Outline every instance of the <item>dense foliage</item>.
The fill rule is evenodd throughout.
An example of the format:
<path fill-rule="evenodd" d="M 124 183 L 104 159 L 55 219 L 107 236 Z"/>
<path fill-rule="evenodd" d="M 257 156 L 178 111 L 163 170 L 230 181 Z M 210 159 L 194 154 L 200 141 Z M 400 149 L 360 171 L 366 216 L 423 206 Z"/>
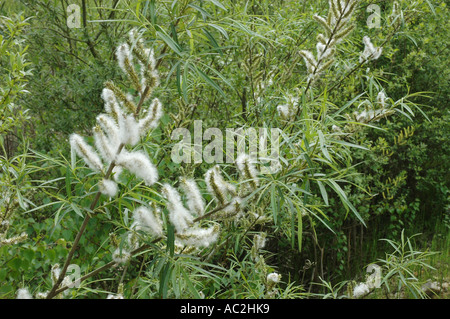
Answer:
<path fill-rule="evenodd" d="M 421 285 L 438 277 L 441 285 L 450 280 L 447 269 L 450 239 L 449 166 L 449 94 L 448 2 L 439 0 L 393 1 L 330 1 L 132 0 L 86 1 L 20 0 L 0 3 L 0 165 L 0 298 L 32 297 L 97 298 L 259 298 L 428 297 Z M 280 135 L 278 170 L 262 173 L 264 166 L 258 162 L 258 178 L 244 159 L 217 164 L 208 160 L 176 163 L 171 155 L 179 140 L 170 138 L 182 127 L 193 133 L 201 119 L 201 129 L 216 128 L 225 136 L 226 128 L 277 128 Z M 354 286 L 366 280 L 366 266 L 374 262 L 382 269 L 380 286 Z M 160 102 L 163 112 L 134 140 L 130 128 L 157 111 Z M 135 225 L 144 219 L 143 207 L 151 211 L 161 228 L 149 233 Z M 77 265 L 82 283 L 68 290 L 64 275 L 68 265 Z M 101 113 L 117 121 L 108 132 L 98 118 Z M 87 144 L 99 151 L 102 168 L 94 165 Z M 115 125 L 130 136 L 116 143 L 112 137 Z M 106 92 L 113 92 L 122 110 L 108 103 Z M 126 162 L 134 155 L 146 173 Z M 211 139 L 202 138 L 200 150 L 207 151 Z M 441 260 L 427 250 L 440 250 Z M 125 168 L 119 178 L 115 167 Z M 103 132 L 109 143 L 100 144 Z"/>

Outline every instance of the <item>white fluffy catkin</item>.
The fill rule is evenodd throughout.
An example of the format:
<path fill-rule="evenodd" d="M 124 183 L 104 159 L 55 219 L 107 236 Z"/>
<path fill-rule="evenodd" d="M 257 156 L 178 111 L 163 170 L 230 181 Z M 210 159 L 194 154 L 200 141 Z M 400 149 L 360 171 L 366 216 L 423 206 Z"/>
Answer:
<path fill-rule="evenodd" d="M 117 124 L 113 118 L 108 115 L 104 114 L 101 114 L 97 116 L 97 122 L 102 129 L 109 141 L 110 145 L 111 148 L 117 150 L 120 144 L 119 133 L 119 128 Z"/>
<path fill-rule="evenodd" d="M 223 218 L 230 218 L 240 214 L 241 213 L 242 205 L 242 198 L 237 196 L 236 196 L 231 199 L 231 200 L 226 207 L 225 207 L 220 211 L 219 215 Z"/>
<path fill-rule="evenodd" d="M 153 185 L 158 179 L 158 172 L 154 164 L 150 160 L 146 154 L 140 151 L 132 152 L 128 152 L 124 150 L 118 155 L 116 160 L 116 164 L 121 166 L 137 176 L 138 177 L 144 180 L 145 184 L 149 186 Z"/>
<path fill-rule="evenodd" d="M 153 236 L 158 238 L 162 236 L 163 234 L 162 222 L 160 218 L 154 210 L 151 210 L 143 206 L 137 208 L 133 213 L 133 217 L 137 225 L 137 230 L 143 230 L 149 233 Z"/>
<path fill-rule="evenodd" d="M 117 117 L 123 113 L 121 109 L 119 104 L 113 91 L 105 87 L 102 91 L 101 96 L 104 101 L 104 108 L 107 113 L 112 115 L 115 118 L 119 118 Z"/>
<path fill-rule="evenodd" d="M 16 299 L 33 299 L 32 295 L 30 293 L 27 288 L 22 288 L 17 291 L 17 295 Z"/>
<path fill-rule="evenodd" d="M 141 119 L 140 119 L 138 124 L 139 126 L 139 131 L 141 136 L 144 136 L 150 130 L 156 128 L 161 117 L 163 113 L 162 109 L 162 105 L 159 99 L 155 98 L 152 102 L 149 108 L 144 112 L 146 112 L 145 116 Z"/>
<path fill-rule="evenodd" d="M 250 185 L 252 189 L 257 189 L 255 188 L 259 185 L 259 181 L 257 176 L 258 172 L 254 164 L 254 160 L 250 155 L 243 153 L 238 156 L 236 160 L 236 165 L 242 176 L 244 180 L 246 180 L 249 185 Z"/>
<path fill-rule="evenodd" d="M 113 181 L 109 179 L 102 179 L 99 184 L 99 190 L 101 193 L 110 197 L 114 197 L 117 195 L 118 191 L 118 185 Z"/>
<path fill-rule="evenodd" d="M 275 272 L 271 272 L 273 273 L 268 274 L 266 278 L 267 282 L 269 286 L 272 286 L 280 282 L 281 278 L 281 275 Z"/>
<path fill-rule="evenodd" d="M 219 231 L 219 226 L 218 225 L 207 228 L 191 228 L 187 230 L 181 234 L 177 234 L 177 238 L 184 244 L 189 246 L 202 247 L 207 247 L 216 241 L 218 237 Z"/>
<path fill-rule="evenodd" d="M 369 293 L 370 291 L 368 285 L 365 283 L 360 283 L 354 288 L 353 293 L 353 297 L 355 298 L 359 298 Z"/>
<path fill-rule="evenodd" d="M 116 154 L 116 150 L 118 150 L 113 147 L 113 145 L 103 131 L 100 126 L 96 126 L 93 130 L 93 133 L 95 145 L 97 149 L 100 153 L 102 158 L 108 163 L 109 163 L 114 160 Z"/>
<path fill-rule="evenodd" d="M 119 128 L 119 136 L 121 143 L 130 145 L 134 146 L 138 143 L 140 138 L 139 125 L 135 119 L 133 115 L 126 115 L 124 114 L 118 118 Z"/>
<path fill-rule="evenodd" d="M 377 102 L 382 109 L 384 109 L 386 107 L 386 103 L 387 97 L 384 91 L 383 90 L 379 92 L 377 96 Z"/>
<path fill-rule="evenodd" d="M 237 195 L 235 187 L 225 181 L 221 173 L 218 164 L 205 173 L 205 180 L 209 193 L 214 196 L 220 205 L 224 205 L 227 201 L 227 195 L 231 195 L 232 197 Z"/>
<path fill-rule="evenodd" d="M 103 167 L 102 162 L 100 158 L 91 146 L 87 144 L 81 136 L 75 133 L 70 136 L 70 143 L 71 147 L 75 150 L 78 155 L 83 158 L 83 159 L 89 167 L 95 171 L 101 171 Z"/>
<path fill-rule="evenodd" d="M 126 250 L 122 248 L 119 247 L 113 252 L 112 257 L 113 261 L 117 263 L 118 264 L 124 264 L 130 260 L 131 256 L 131 254 Z"/>
<path fill-rule="evenodd" d="M 131 60 L 131 56 L 128 44 L 124 43 L 117 48 L 116 55 L 119 66 L 125 74 L 126 72 L 127 74 L 126 64 L 125 60 L 128 59 L 130 62 Z"/>
<path fill-rule="evenodd" d="M 198 216 L 202 216 L 204 212 L 205 208 L 205 202 L 202 196 L 195 180 L 183 177 L 179 180 L 181 180 L 181 187 L 187 198 L 187 204 L 190 211 Z"/>
<path fill-rule="evenodd" d="M 359 58 L 360 63 L 366 62 L 371 60 L 375 60 L 379 58 L 380 57 L 382 52 L 382 48 L 381 47 L 377 48 L 375 48 L 371 41 L 371 40 L 368 36 L 364 36 L 363 39 L 365 46 L 364 50 L 360 56 L 360 60 Z"/>
<path fill-rule="evenodd" d="M 254 237 L 254 246 L 257 251 L 265 247 L 267 234 L 266 233 L 262 233 L 260 234 L 256 234 Z"/>
<path fill-rule="evenodd" d="M 190 213 L 184 206 L 181 200 L 181 198 L 177 190 L 168 184 L 164 184 L 162 189 L 162 193 L 168 201 L 167 206 L 169 213 L 169 218 L 175 229 L 179 233 L 183 233 L 186 229 L 192 225 L 193 221 L 193 217 Z"/>
<path fill-rule="evenodd" d="M 289 105 L 285 104 L 281 104 L 283 105 L 278 105 L 277 108 L 278 113 L 281 118 L 281 119 L 286 121 L 291 119 L 291 114 Z"/>

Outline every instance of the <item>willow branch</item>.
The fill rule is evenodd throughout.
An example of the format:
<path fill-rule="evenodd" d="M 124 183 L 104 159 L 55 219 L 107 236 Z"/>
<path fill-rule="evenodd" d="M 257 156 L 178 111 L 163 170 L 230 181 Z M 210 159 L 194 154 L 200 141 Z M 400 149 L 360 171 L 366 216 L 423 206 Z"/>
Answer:
<path fill-rule="evenodd" d="M 80 278 L 80 282 L 81 282 L 93 276 L 97 275 L 97 274 L 114 266 L 118 263 L 114 261 L 112 261 L 100 267 L 85 275 Z M 223 205 L 219 206 L 205 214 L 193 220 L 197 222 L 213 215 L 214 214 L 219 212 L 229 206 L 232 202 L 231 201 Z M 149 244 L 145 244 L 140 247 L 132 251 L 130 254 L 132 257 L 147 249 L 152 246 Z M 53 292 L 53 296 L 47 295 L 47 300 L 58 294 L 70 288 L 69 286 L 65 286 L 57 289 Z M 152 241 L 151 244 L 155 244 L 163 239 L 163 237 L 159 237 Z M 245 198 L 253 194 L 249 192 L 240 197 Z"/>
<path fill-rule="evenodd" d="M 81 238 L 92 216 L 88 213 L 85 217 L 79 230 L 73 243 L 71 250 L 70 250 L 60 275 L 49 293 L 46 298 L 50 299 L 57 295 L 56 291 L 64 279 L 68 268 L 75 252 L 78 247 Z M 89 208 L 92 212 L 97 205 L 101 195 L 101 191 L 98 191 L 95 196 Z M 110 164 L 108 169 L 104 177 L 106 179 L 108 179 L 112 173 L 113 170 L 117 163 L 113 160 Z M 138 104 L 139 108 L 141 107 L 145 99 L 145 95 L 143 93 Z M 124 146 L 121 142 L 116 153 L 116 158 L 120 153 Z M 149 88 L 148 89 L 148 85 L 143 92 L 147 92 Z"/>

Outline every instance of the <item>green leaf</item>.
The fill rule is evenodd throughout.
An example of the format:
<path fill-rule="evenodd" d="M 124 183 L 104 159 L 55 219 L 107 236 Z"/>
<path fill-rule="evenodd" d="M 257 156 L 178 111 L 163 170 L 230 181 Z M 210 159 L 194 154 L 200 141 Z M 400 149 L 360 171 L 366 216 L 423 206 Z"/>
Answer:
<path fill-rule="evenodd" d="M 432 12 L 434 16 L 436 16 L 436 12 L 433 5 L 429 0 L 425 0 L 430 8 L 430 9 Z"/>
<path fill-rule="evenodd" d="M 175 246 L 174 241 L 175 243 L 175 229 L 173 225 L 169 224 L 167 227 L 167 247 L 169 251 L 171 256 L 175 255 L 174 254 L 174 250 Z"/>
<path fill-rule="evenodd" d="M 272 183 L 270 192 L 271 194 L 271 205 L 274 221 L 275 225 L 277 225 L 278 217 L 278 203 L 276 197 L 276 193 L 275 191 L 276 185 Z"/>
<path fill-rule="evenodd" d="M 18 271 L 22 263 L 21 259 L 17 257 L 15 257 L 15 258 L 8 262 L 8 266 L 12 269 Z"/>
<path fill-rule="evenodd" d="M 160 275 L 160 285 L 159 292 L 162 299 L 166 299 L 167 297 L 167 293 L 169 289 L 168 284 L 173 267 L 172 267 L 171 263 L 166 263 L 168 264 L 165 264 Z"/>
<path fill-rule="evenodd" d="M 320 147 L 323 154 L 331 163 L 332 161 L 331 157 L 330 155 L 325 144 L 325 139 L 322 131 L 320 130 L 318 130 L 318 134 Z"/>
<path fill-rule="evenodd" d="M 212 27 L 219 31 L 227 40 L 229 39 L 228 32 L 222 27 L 215 24 L 209 23 L 208 26 Z"/>
<path fill-rule="evenodd" d="M 54 220 L 54 224 L 55 226 L 59 225 L 60 222 L 67 212 L 67 209 L 60 218 L 60 216 L 59 216 L 62 210 L 65 206 L 66 203 L 62 202 L 55 215 Z"/>
<path fill-rule="evenodd" d="M 35 255 L 34 251 L 31 249 L 27 249 L 22 252 L 22 253 L 25 258 L 30 262 L 34 259 L 34 255 Z"/>
<path fill-rule="evenodd" d="M 224 10 L 224 11 L 228 11 L 227 10 L 224 5 L 217 0 L 207 0 L 211 2 L 218 7 Z"/>
<path fill-rule="evenodd" d="M 66 168 L 66 176 L 65 180 L 66 192 L 68 200 L 72 197 L 71 190 L 71 169 L 69 165 L 67 165 Z"/>
<path fill-rule="evenodd" d="M 175 66 L 171 69 L 173 70 L 174 68 L 176 71 L 176 84 L 179 96 L 180 95 L 182 95 L 182 91 L 181 88 L 182 84 L 181 69 L 180 62 L 177 62 Z M 167 76 L 170 77 L 170 76 L 171 75 Z M 174 71 L 170 72 L 171 73 Z"/>
<path fill-rule="evenodd" d="M 129 225 L 129 209 L 127 208 L 126 207 L 123 213 L 123 217 L 124 225 L 127 226 Z"/>
<path fill-rule="evenodd" d="M 19 205 L 23 210 L 27 210 L 27 206 L 24 204 L 24 200 L 22 196 L 22 195 L 18 189 L 17 191 L 17 197 L 19 204 Z"/>
<path fill-rule="evenodd" d="M 6 268 L 1 268 L 0 271 L 0 283 L 1 281 L 3 285 L 3 281 L 4 282 L 6 278 L 7 272 Z"/>
<path fill-rule="evenodd" d="M 193 4 L 189 4 L 188 7 L 190 7 L 196 10 L 201 14 L 204 21 L 208 20 L 206 19 L 208 18 L 212 18 L 210 14 L 202 8 L 198 6 Z"/>
<path fill-rule="evenodd" d="M 200 76 L 205 80 L 207 84 L 208 84 L 215 89 L 225 98 L 226 98 L 226 95 L 224 91 L 206 74 L 201 70 L 199 68 L 195 68 Z"/>
<path fill-rule="evenodd" d="M 297 215 L 297 211 L 294 209 L 293 204 L 290 198 L 288 196 L 286 199 L 287 204 L 288 204 L 291 215 L 291 223 L 290 227 L 291 233 L 291 246 L 293 250 L 295 246 L 295 219 Z"/>
<path fill-rule="evenodd" d="M 327 183 L 329 184 L 331 188 L 335 190 L 335 191 L 341 199 L 341 200 L 346 208 L 346 210 L 350 209 L 361 223 L 365 226 L 366 226 L 365 222 L 364 221 L 356 209 L 350 202 L 347 197 L 345 193 L 339 185 L 333 180 L 328 180 Z"/>
<path fill-rule="evenodd" d="M 188 64 L 187 62 L 184 67 L 184 71 L 183 73 L 181 86 L 182 90 L 183 98 L 186 103 L 188 103 L 188 85 L 187 87 L 188 81 L 188 70 L 190 66 L 189 62 Z"/>
<path fill-rule="evenodd" d="M 179 46 L 179 42 L 177 32 L 174 24 L 172 22 L 170 26 L 171 31 L 171 35 L 177 45 Z"/>
<path fill-rule="evenodd" d="M 182 50 L 180 46 L 168 35 L 167 34 L 162 28 L 158 27 L 158 29 L 161 31 L 156 31 L 157 36 L 165 42 L 174 52 L 180 56 L 183 56 Z"/>
<path fill-rule="evenodd" d="M 154 25 L 156 25 L 157 22 L 156 17 L 157 19 L 155 4 L 155 0 L 151 0 L 150 2 L 147 1 L 148 5 L 149 3 L 150 17 L 151 23 Z"/>
<path fill-rule="evenodd" d="M 328 195 L 326 190 L 322 182 L 318 180 L 316 181 L 319 187 L 322 197 L 324 201 L 327 206 L 329 205 L 328 199 Z"/>
<path fill-rule="evenodd" d="M 297 229 L 298 249 L 300 253 L 302 249 L 302 238 L 303 228 L 302 217 L 302 213 L 301 208 L 296 205 L 297 209 L 297 218 L 298 222 Z"/>
<path fill-rule="evenodd" d="M 348 102 L 338 110 L 338 111 L 334 113 L 334 116 L 336 116 L 342 112 L 349 107 L 355 102 L 363 95 L 366 93 L 361 93 L 350 101 Z"/>
<path fill-rule="evenodd" d="M 193 295 L 195 299 L 201 299 L 201 297 L 198 292 L 197 290 L 192 283 L 192 282 L 189 277 L 184 270 L 184 269 L 181 268 L 180 271 L 182 274 L 189 289 Z"/>
<path fill-rule="evenodd" d="M 83 218 L 84 217 L 83 214 L 78 206 L 73 203 L 70 203 L 70 205 L 75 213 L 79 216 Z"/>
<path fill-rule="evenodd" d="M 220 47 L 214 37 L 206 28 L 202 28 L 202 32 L 203 31 L 210 42 L 213 48 L 217 51 L 218 51 L 221 56 L 223 56 L 223 53 Z"/>
<path fill-rule="evenodd" d="M 211 67 L 207 64 L 202 63 L 202 65 L 206 67 L 208 69 L 218 77 L 226 84 L 232 89 L 234 89 L 234 87 L 232 83 L 227 79 L 225 77 L 223 74 Z"/>
<path fill-rule="evenodd" d="M 369 150 L 369 149 L 363 146 L 357 144 L 351 143 L 344 141 L 340 140 L 336 140 L 332 139 L 330 142 L 343 145 L 350 147 L 357 148 L 364 150 Z"/>

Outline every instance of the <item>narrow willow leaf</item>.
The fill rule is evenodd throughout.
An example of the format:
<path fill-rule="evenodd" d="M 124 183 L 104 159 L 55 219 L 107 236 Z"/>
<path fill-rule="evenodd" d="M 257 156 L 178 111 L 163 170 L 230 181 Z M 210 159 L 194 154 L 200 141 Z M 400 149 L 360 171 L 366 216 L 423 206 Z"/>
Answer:
<path fill-rule="evenodd" d="M 218 51 L 221 56 L 223 56 L 223 54 L 222 50 L 213 36 L 206 28 L 202 28 L 202 30 L 205 34 L 211 44 L 212 47 L 217 51 Z"/>
<path fill-rule="evenodd" d="M 196 68 L 197 73 L 205 80 L 207 84 L 208 84 L 215 89 L 225 98 L 226 98 L 226 95 L 224 91 L 218 86 L 216 82 L 215 82 L 206 74 L 201 70 L 198 68 Z"/>
<path fill-rule="evenodd" d="M 274 220 L 274 224 L 277 225 L 278 219 L 278 207 L 276 197 L 276 193 L 275 191 L 276 185 L 272 183 L 270 192 L 271 198 L 271 206 Z"/>
<path fill-rule="evenodd" d="M 160 285 L 159 290 L 160 296 L 162 299 L 166 299 L 169 288 L 169 279 L 170 279 L 173 268 L 173 267 L 171 263 L 167 263 L 163 268 L 161 273 L 160 274 Z"/>
<path fill-rule="evenodd" d="M 66 176 L 65 180 L 66 192 L 68 200 L 72 197 L 71 190 L 71 170 L 69 165 L 67 165 L 66 170 Z"/>
<path fill-rule="evenodd" d="M 297 213 L 298 211 L 297 218 L 298 222 L 297 229 L 298 249 L 300 253 L 302 249 L 302 240 L 303 228 L 302 215 L 302 211 L 300 206 L 299 208 L 296 204 L 297 208 Z"/>
<path fill-rule="evenodd" d="M 316 181 L 319 187 L 322 197 L 324 201 L 327 206 L 329 205 L 328 199 L 328 195 L 326 190 L 323 184 L 320 180 L 318 180 Z"/>
<path fill-rule="evenodd" d="M 154 25 L 156 25 L 157 21 L 156 18 L 157 18 L 155 5 L 155 0 L 151 0 L 150 2 L 147 1 L 148 4 L 149 2 L 150 17 L 151 23 Z"/>
<path fill-rule="evenodd" d="M 228 32 L 222 27 L 215 24 L 209 23 L 208 26 L 212 27 L 219 31 L 227 40 L 229 39 Z"/>
<path fill-rule="evenodd" d="M 169 223 L 167 226 L 167 247 L 169 251 L 171 256 L 175 255 L 174 254 L 175 246 L 175 227 L 171 224 Z"/>
<path fill-rule="evenodd" d="M 177 45 L 179 46 L 179 44 L 178 35 L 174 24 L 172 22 L 170 25 L 171 33 L 171 35 Z"/>
<path fill-rule="evenodd" d="M 187 102 L 188 104 L 188 71 L 190 67 L 190 64 L 187 62 L 184 66 L 184 71 L 183 73 L 181 86 L 183 98 L 186 104 Z"/>
<path fill-rule="evenodd" d="M 180 268 L 180 270 L 187 285 L 189 290 L 192 294 L 195 299 L 201 299 L 201 297 L 198 292 L 195 288 L 190 279 L 188 275 L 183 268 Z M 179 278 L 175 279 L 178 280 L 178 279 Z"/>
<path fill-rule="evenodd" d="M 325 144 L 325 139 L 322 131 L 320 130 L 318 131 L 319 141 L 320 147 L 323 154 L 331 163 L 333 161 L 329 153 Z"/>
<path fill-rule="evenodd" d="M 70 203 L 70 205 L 75 213 L 79 216 L 82 217 L 84 217 L 81 211 L 78 206 L 77 207 L 74 203 Z"/>
<path fill-rule="evenodd" d="M 218 7 L 225 11 L 227 11 L 226 7 L 221 3 L 217 0 L 207 0 L 211 2 Z"/>
<path fill-rule="evenodd" d="M 16 194 L 17 194 L 17 200 L 18 198 L 19 205 L 23 210 L 27 210 L 27 206 L 25 205 L 24 200 L 22 196 L 22 195 L 19 190 L 18 190 Z"/>
<path fill-rule="evenodd" d="M 212 18 L 212 16 L 206 11 L 202 8 L 198 6 L 193 4 L 189 4 L 188 7 L 190 7 L 194 9 L 199 12 L 202 16 L 203 20 L 206 21 L 208 17 L 209 18 Z"/>
<path fill-rule="evenodd" d="M 365 93 L 366 92 L 362 93 L 357 96 L 350 101 L 348 102 L 343 106 L 336 112 L 334 114 L 335 116 L 339 114 L 349 107 L 358 100 L 361 96 L 365 94 Z"/>
<path fill-rule="evenodd" d="M 430 9 L 432 12 L 434 16 L 436 16 L 436 12 L 434 7 L 432 3 L 428 0 L 425 0 L 430 8 Z"/>
<path fill-rule="evenodd" d="M 355 144 L 348 142 L 340 140 L 337 140 L 331 139 L 330 142 L 333 143 L 344 145 L 349 147 L 358 148 L 364 150 L 369 150 L 368 148 L 357 144 Z"/>
<path fill-rule="evenodd" d="M 361 223 L 365 226 L 366 226 L 365 222 L 364 221 L 356 209 L 350 202 L 347 197 L 345 193 L 339 185 L 333 180 L 329 180 L 328 182 L 330 186 L 331 187 L 336 191 L 347 210 L 350 209 Z"/>
<path fill-rule="evenodd" d="M 179 61 L 174 67 L 175 67 L 176 71 L 176 83 L 179 96 L 180 95 L 182 95 L 182 90 L 181 88 L 182 84 L 181 69 Z"/>
<path fill-rule="evenodd" d="M 291 237 L 291 248 L 294 249 L 295 245 L 295 232 L 295 220 L 297 215 L 297 211 L 294 209 L 293 204 L 290 198 L 288 196 L 286 199 L 286 203 L 288 204 L 290 213 L 291 215 L 290 223 Z"/>
<path fill-rule="evenodd" d="M 182 50 L 180 46 L 168 35 L 167 35 L 163 29 L 159 28 L 162 31 L 156 31 L 157 36 L 161 39 L 176 53 L 180 56 L 183 56 Z"/>

